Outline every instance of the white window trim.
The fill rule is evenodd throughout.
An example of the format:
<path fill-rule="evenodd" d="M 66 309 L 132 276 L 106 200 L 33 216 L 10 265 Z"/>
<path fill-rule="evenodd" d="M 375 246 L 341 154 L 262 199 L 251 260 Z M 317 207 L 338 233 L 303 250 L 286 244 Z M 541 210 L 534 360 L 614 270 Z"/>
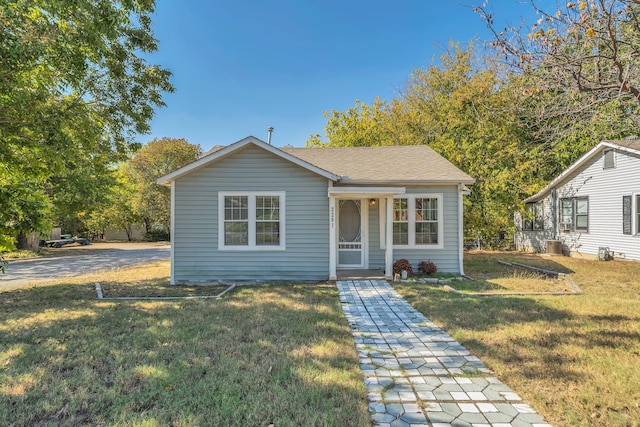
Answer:
<path fill-rule="evenodd" d="M 443 193 L 417 193 L 415 194 L 407 194 L 398 196 L 394 196 L 394 199 L 407 199 L 408 221 L 408 245 L 401 245 L 393 244 L 393 249 L 403 250 L 404 249 L 444 249 L 444 226 L 443 203 Z M 415 244 L 415 198 L 433 198 L 437 199 L 438 207 L 438 244 Z M 391 222 L 393 223 L 393 218 L 390 218 Z"/>
<path fill-rule="evenodd" d="M 279 191 L 265 191 L 257 192 L 235 191 L 222 191 L 218 193 L 218 251 L 282 251 L 286 250 L 286 239 L 285 226 L 286 222 L 285 213 L 285 192 Z M 256 196 L 277 196 L 280 200 L 279 212 L 280 234 L 280 243 L 278 246 L 274 245 L 256 245 Z M 224 198 L 228 196 L 248 196 L 248 245 L 225 245 L 225 233 L 224 229 L 225 207 Z"/>
<path fill-rule="evenodd" d="M 640 195 L 637 191 L 632 194 L 632 236 L 640 237 L 640 228 L 638 222 L 638 216 L 640 212 L 638 210 L 637 200 Z"/>
<path fill-rule="evenodd" d="M 378 215 L 379 221 L 380 249 L 386 249 L 386 206 L 387 198 L 380 198 L 378 206 L 379 210 Z"/>

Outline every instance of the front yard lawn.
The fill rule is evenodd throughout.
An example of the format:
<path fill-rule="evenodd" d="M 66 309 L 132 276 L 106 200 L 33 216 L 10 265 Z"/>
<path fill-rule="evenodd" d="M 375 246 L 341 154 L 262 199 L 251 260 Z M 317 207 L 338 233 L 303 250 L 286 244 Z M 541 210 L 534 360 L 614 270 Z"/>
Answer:
<path fill-rule="evenodd" d="M 117 302 L 96 300 L 94 284 L 98 280 L 121 292 L 136 282 L 144 284 L 145 290 L 155 279 L 162 285 L 168 275 L 168 262 L 66 280 L 58 284 L 0 292 L 0 420 L 14 426 L 43 426 L 108 425 L 131 426 L 270 426 L 370 426 L 365 388 L 348 323 L 342 314 L 335 285 L 279 284 L 239 287 L 218 300 L 202 300 Z"/>
<path fill-rule="evenodd" d="M 479 357 L 505 382 L 514 389 L 554 426 L 600 425 L 605 426 L 637 426 L 640 419 L 640 289 L 640 263 L 624 261 L 596 261 L 564 257 L 552 257 L 511 253 L 465 253 L 465 271 L 469 276 L 490 282 L 488 289 L 500 283 L 511 283 L 515 290 L 526 290 L 527 281 L 513 281 L 513 270 L 496 263 L 498 258 L 571 274 L 572 278 L 583 291 L 583 295 L 541 296 L 511 296 L 479 297 L 446 292 L 437 287 L 416 284 L 395 286 L 398 291 L 419 310 Z"/>

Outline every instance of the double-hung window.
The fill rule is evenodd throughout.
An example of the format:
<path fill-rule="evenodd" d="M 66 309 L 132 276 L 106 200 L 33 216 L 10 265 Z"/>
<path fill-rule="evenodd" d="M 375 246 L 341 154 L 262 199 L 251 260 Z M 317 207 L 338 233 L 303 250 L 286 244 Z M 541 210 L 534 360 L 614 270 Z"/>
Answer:
<path fill-rule="evenodd" d="M 218 196 L 219 240 L 219 250 L 285 250 L 284 218 L 285 192 L 219 192 Z"/>
<path fill-rule="evenodd" d="M 588 215 L 589 217 L 588 201 L 588 197 L 575 197 L 573 198 L 565 198 L 561 199 L 561 231 L 581 231 L 588 232 Z"/>
<path fill-rule="evenodd" d="M 525 217 L 522 229 L 527 231 L 542 230 L 544 229 L 543 208 L 543 202 L 535 202 L 533 203 L 527 203 L 526 206 Z"/>
<path fill-rule="evenodd" d="M 399 248 L 443 248 L 443 217 L 442 194 L 417 194 L 398 197 L 394 199 L 393 214 L 393 246 Z"/>

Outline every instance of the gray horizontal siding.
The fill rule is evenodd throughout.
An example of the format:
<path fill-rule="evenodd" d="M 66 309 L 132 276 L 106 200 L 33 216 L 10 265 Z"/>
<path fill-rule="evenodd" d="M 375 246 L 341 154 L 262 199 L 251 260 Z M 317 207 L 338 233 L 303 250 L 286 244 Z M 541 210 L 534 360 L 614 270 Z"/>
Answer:
<path fill-rule="evenodd" d="M 306 170 L 256 147 L 250 146 L 209 166 L 194 172 L 176 181 L 174 231 L 172 237 L 174 248 L 174 281 L 247 280 L 322 280 L 328 278 L 329 249 L 328 242 L 328 211 L 327 180 Z M 218 191 L 285 191 L 286 251 L 218 251 Z"/>
<path fill-rule="evenodd" d="M 407 258 L 411 263 L 413 268 L 417 271 L 418 263 L 422 261 L 430 260 L 436 264 L 439 272 L 452 273 L 459 273 L 459 253 L 460 251 L 458 227 L 458 191 L 457 186 L 431 186 L 427 187 L 406 187 L 406 194 L 427 193 L 443 193 L 443 207 L 444 217 L 443 221 L 444 231 L 444 245 L 443 249 L 394 249 L 393 257 L 394 261 L 401 258 Z"/>

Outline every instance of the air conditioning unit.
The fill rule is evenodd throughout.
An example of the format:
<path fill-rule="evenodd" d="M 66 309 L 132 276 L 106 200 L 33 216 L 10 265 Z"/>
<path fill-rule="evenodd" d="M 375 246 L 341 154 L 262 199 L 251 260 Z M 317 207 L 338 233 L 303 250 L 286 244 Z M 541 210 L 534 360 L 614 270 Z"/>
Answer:
<path fill-rule="evenodd" d="M 571 223 L 560 223 L 560 230 L 566 232 L 567 232 L 571 231 Z"/>

